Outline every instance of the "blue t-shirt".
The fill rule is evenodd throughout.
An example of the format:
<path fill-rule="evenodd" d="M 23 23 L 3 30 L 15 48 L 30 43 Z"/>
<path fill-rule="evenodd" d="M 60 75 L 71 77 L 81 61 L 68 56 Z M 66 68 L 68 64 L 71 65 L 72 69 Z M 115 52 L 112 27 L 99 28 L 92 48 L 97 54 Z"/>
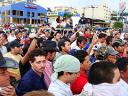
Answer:
<path fill-rule="evenodd" d="M 26 93 L 31 91 L 36 90 L 45 89 L 43 90 L 47 89 L 46 84 L 45 85 L 43 74 L 41 77 L 31 69 L 23 76 L 23 79 L 22 77 L 16 89 L 16 92 L 18 96 L 21 96 Z"/>

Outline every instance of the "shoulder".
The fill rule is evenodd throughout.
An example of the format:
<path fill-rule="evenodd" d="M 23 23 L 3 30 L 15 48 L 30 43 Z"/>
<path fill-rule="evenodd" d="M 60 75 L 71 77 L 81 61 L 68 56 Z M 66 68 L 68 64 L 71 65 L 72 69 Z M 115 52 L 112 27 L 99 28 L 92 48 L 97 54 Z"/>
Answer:
<path fill-rule="evenodd" d="M 55 84 L 53 83 L 51 83 L 48 89 L 48 92 L 50 92 L 54 94 L 56 96 L 67 96 L 67 94 L 59 87 Z"/>

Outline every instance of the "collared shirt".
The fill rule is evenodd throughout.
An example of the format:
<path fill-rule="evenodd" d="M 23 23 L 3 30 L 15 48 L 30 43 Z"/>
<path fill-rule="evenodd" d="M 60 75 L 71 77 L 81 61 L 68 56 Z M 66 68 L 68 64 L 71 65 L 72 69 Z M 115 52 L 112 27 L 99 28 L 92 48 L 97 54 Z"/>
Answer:
<path fill-rule="evenodd" d="M 113 84 L 107 83 L 103 83 L 95 85 L 89 84 L 91 83 L 86 83 L 80 95 L 78 96 L 121 96 L 120 93 L 121 89 L 120 91 L 120 87 L 118 83 Z M 126 95 L 125 95 L 123 96 L 128 96 Z"/>
<path fill-rule="evenodd" d="M 80 94 L 85 84 L 88 82 L 86 72 L 84 71 L 80 71 L 80 74 L 78 78 L 77 76 L 77 78 L 71 85 L 71 89 L 74 94 Z"/>
<path fill-rule="evenodd" d="M 22 77 L 16 89 L 16 92 L 18 96 L 21 96 L 27 92 L 33 91 L 34 90 L 47 89 L 46 86 L 45 82 L 44 84 L 44 79 L 43 74 L 41 77 L 31 69 L 23 76 L 23 79 Z"/>
<path fill-rule="evenodd" d="M 119 96 L 128 96 L 128 85 L 125 81 L 121 79 L 119 82 L 119 84 L 121 88 L 120 87 L 120 92 L 121 92 Z"/>
<path fill-rule="evenodd" d="M 51 76 L 53 71 L 52 62 L 48 61 L 46 63 L 45 69 L 43 73 L 44 73 L 44 79 L 47 86 L 48 88 L 51 82 Z"/>
<path fill-rule="evenodd" d="M 3 56 L 7 53 L 7 48 L 4 46 L 3 45 L 0 49 L 1 52 Z"/>
<path fill-rule="evenodd" d="M 52 93 L 56 96 L 73 96 L 72 91 L 71 93 L 70 86 L 69 85 L 64 83 L 61 81 L 57 79 L 58 80 L 53 81 L 50 85 L 48 89 L 48 91 Z"/>

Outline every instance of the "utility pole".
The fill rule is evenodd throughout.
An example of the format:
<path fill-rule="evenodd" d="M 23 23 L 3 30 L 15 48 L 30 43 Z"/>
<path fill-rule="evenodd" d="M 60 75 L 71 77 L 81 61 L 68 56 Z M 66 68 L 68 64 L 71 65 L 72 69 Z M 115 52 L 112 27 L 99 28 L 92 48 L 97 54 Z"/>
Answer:
<path fill-rule="evenodd" d="M 95 8 L 92 4 L 90 8 L 92 8 L 92 24 L 91 24 L 93 27 L 93 23 L 94 15 L 94 8 Z"/>

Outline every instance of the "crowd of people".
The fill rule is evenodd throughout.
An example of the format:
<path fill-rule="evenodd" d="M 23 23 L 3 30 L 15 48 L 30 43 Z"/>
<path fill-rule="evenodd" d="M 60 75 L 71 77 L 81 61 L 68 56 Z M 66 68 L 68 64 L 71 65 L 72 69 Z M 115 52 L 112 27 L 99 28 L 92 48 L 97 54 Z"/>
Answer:
<path fill-rule="evenodd" d="M 11 27 L 9 32 L 0 31 L 0 96 L 128 96 L 128 33 L 123 34 L 125 35 L 121 39 L 121 34 L 120 30 L 114 29 L 102 30 L 98 31 L 91 27 L 87 27 L 82 24 L 83 20 L 80 19 L 79 24 L 80 22 L 82 26 L 77 25 L 73 28 L 67 29 L 57 30 L 49 24 L 43 24 L 37 28 L 37 32 L 33 33 L 34 32 L 29 32 L 22 26 Z M 61 23 L 58 18 L 56 23 Z"/>

